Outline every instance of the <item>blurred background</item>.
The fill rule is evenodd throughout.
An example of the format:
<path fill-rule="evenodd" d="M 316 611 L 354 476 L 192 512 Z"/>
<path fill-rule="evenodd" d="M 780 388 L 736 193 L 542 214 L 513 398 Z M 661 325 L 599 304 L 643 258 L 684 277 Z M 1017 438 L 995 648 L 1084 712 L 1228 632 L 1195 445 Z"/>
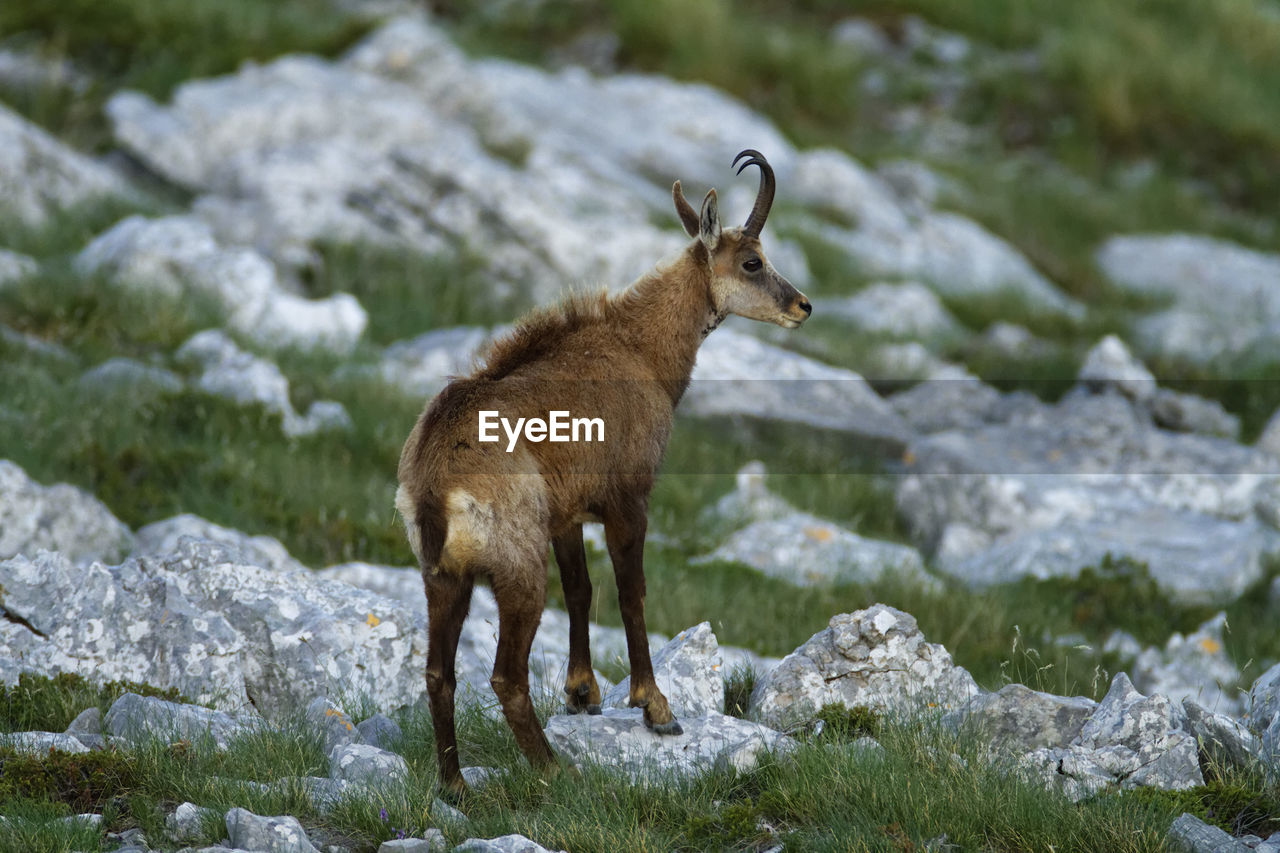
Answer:
<path fill-rule="evenodd" d="M 397 454 L 423 404 L 496 330 L 571 286 L 621 287 L 685 244 L 668 192 L 678 177 L 691 198 L 717 186 L 726 222 L 744 219 L 757 189 L 754 170 L 735 178 L 729 163 L 740 148 L 759 148 L 777 168 L 779 193 L 763 239 L 773 264 L 814 300 L 814 318 L 795 333 L 733 321 L 709 338 L 654 501 L 648 550 L 650 629 L 670 634 L 709 619 L 722 642 L 782 656 L 839 614 L 880 600 L 909 612 L 988 688 L 1013 679 L 1059 692 L 1101 695 L 1117 668 L 1129 668 L 1140 689 L 1211 697 L 1219 710 L 1241 711 L 1239 692 L 1280 656 L 1278 554 L 1280 425 L 1267 429 L 1280 395 L 1280 4 L 1274 0 L 1109 2 L 1029 0 L 743 0 L 499 0 L 421 4 L 388 0 L 10 0 L 0 7 L 0 453 L 38 483 L 68 482 L 91 492 L 132 529 L 182 512 L 281 541 L 306 565 L 413 562 L 391 510 Z M 607 558 L 592 551 L 596 621 L 619 624 Z"/>

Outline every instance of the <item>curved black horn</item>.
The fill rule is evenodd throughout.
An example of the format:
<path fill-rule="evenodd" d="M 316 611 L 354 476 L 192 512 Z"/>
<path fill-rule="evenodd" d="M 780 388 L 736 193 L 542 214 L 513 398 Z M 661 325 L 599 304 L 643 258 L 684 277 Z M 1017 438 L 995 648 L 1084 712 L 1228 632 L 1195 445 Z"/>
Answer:
<path fill-rule="evenodd" d="M 735 157 L 732 165 L 737 165 L 739 160 L 745 157 L 750 158 L 737 169 L 738 175 L 749 166 L 755 165 L 760 168 L 761 176 L 760 186 L 754 206 L 744 226 L 744 234 L 750 237 L 758 237 L 769 213 L 774 198 L 776 186 L 774 172 L 762 154 L 754 149 L 747 149 L 742 151 Z"/>

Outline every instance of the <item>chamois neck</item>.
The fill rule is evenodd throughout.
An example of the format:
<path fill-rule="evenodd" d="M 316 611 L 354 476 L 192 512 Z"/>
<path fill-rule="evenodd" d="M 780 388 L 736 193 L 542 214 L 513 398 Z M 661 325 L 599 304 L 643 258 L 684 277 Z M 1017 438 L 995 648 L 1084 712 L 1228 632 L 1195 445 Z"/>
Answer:
<path fill-rule="evenodd" d="M 696 243 L 674 261 L 651 272 L 633 284 L 618 300 L 619 313 L 627 337 L 635 350 L 645 356 L 661 379 L 679 383 L 676 399 L 682 394 L 694 367 L 698 349 L 708 333 L 716 327 L 723 318 L 716 315 L 711 298 L 710 273 L 697 251 L 699 247 Z"/>

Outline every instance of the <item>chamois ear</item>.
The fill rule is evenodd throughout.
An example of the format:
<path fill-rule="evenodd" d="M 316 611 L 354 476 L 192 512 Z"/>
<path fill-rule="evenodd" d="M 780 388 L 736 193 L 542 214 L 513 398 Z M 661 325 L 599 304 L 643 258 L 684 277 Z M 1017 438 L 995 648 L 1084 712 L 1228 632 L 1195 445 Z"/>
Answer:
<path fill-rule="evenodd" d="M 699 238 L 710 253 L 714 253 L 720 240 L 721 234 L 721 224 L 719 218 L 716 190 L 710 189 L 703 201 L 699 223 Z"/>
<path fill-rule="evenodd" d="M 672 194 L 676 209 L 685 230 L 690 237 L 697 237 L 699 233 L 699 221 L 698 216 L 683 194 L 681 182 L 677 179 L 672 186 Z"/>

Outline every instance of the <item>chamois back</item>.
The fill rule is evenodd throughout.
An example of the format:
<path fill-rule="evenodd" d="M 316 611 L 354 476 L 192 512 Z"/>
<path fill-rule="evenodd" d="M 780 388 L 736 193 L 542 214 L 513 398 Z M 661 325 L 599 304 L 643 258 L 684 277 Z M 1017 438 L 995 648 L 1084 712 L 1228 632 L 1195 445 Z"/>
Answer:
<path fill-rule="evenodd" d="M 555 351 L 569 335 L 605 317 L 609 300 L 607 293 L 602 291 L 598 293 L 569 295 L 560 304 L 535 311 L 521 320 L 511 331 L 492 342 L 480 356 L 482 366 L 471 376 L 476 379 L 497 380 L 504 378 L 520 368 L 544 359 Z"/>

